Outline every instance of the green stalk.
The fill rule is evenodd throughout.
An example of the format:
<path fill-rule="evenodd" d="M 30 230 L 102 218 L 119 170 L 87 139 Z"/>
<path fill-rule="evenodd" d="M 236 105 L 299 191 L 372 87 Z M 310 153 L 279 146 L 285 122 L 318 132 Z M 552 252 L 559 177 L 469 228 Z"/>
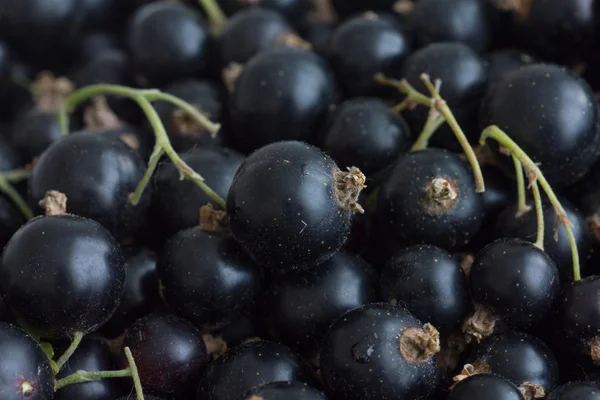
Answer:
<path fill-rule="evenodd" d="M 129 347 L 125 347 L 124 350 L 128 363 L 131 374 L 133 380 L 136 393 L 137 400 L 144 400 L 144 397 L 142 387 L 137 368 L 135 361 Z"/>
<path fill-rule="evenodd" d="M 537 236 L 536 240 L 535 245 L 542 250 L 544 250 L 544 241 L 545 225 L 543 211 L 543 207 L 541 197 L 537 180 L 533 180 L 531 183 L 531 187 L 533 194 L 534 202 L 536 211 L 537 223 Z"/>
<path fill-rule="evenodd" d="M 80 332 L 74 332 L 72 341 L 70 345 L 56 362 L 57 367 L 59 371 L 60 371 L 78 347 L 82 340 L 84 335 Z"/>
<path fill-rule="evenodd" d="M 3 173 L 0 173 L 0 192 L 7 196 L 11 201 L 19 210 L 24 217 L 28 220 L 34 217 L 33 213 L 31 209 L 27 203 L 16 189 L 12 186 L 11 182 L 15 182 L 21 179 L 14 179 L 16 175 L 23 173 L 24 177 L 29 177 L 29 171 L 21 170 Z"/>
<path fill-rule="evenodd" d="M 199 3 L 207 14 L 210 21 L 213 29 L 213 33 L 217 35 L 221 33 L 227 23 L 227 18 L 225 14 L 220 7 L 216 0 L 199 0 Z"/>
<path fill-rule="evenodd" d="M 83 383 L 95 380 L 109 378 L 116 378 L 131 377 L 132 375 L 130 368 L 125 369 L 112 371 L 103 371 L 91 372 L 80 370 L 68 376 L 57 381 L 55 387 L 55 392 L 67 386 L 74 384 Z"/>
<path fill-rule="evenodd" d="M 530 209 L 526 201 L 526 189 L 522 165 L 518 158 L 512 155 L 512 159 L 514 164 L 517 183 L 518 195 L 518 204 L 517 217 L 520 217 L 526 213 Z"/>
<path fill-rule="evenodd" d="M 433 135 L 446 121 L 444 117 L 438 114 L 431 112 L 427 120 L 423 129 L 419 135 L 416 141 L 411 148 L 411 152 L 427 149 L 429 141 Z"/>
<path fill-rule="evenodd" d="M 496 126 L 490 126 L 485 129 L 480 138 L 480 144 L 484 145 L 487 139 L 491 138 L 507 148 L 510 153 L 519 159 L 525 169 L 535 175 L 535 178 L 546 194 L 555 210 L 559 221 L 563 226 L 568 236 L 572 252 L 572 258 L 574 281 L 581 280 L 579 256 L 577 247 L 571 226 L 572 226 L 567 214 L 542 172 L 539 168 L 523 150 L 504 132 Z"/>

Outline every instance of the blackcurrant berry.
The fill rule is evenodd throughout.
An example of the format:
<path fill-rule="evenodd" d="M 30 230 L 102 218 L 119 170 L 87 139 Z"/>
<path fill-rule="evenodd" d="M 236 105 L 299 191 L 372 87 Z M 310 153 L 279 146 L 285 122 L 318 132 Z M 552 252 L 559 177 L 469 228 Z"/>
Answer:
<path fill-rule="evenodd" d="M 231 112 L 236 148 L 248 152 L 270 143 L 282 140 L 309 140 L 315 137 L 324 121 L 328 109 L 336 100 L 336 96 L 334 78 L 326 63 L 314 53 L 298 48 L 283 46 L 278 46 L 264 51 L 253 58 L 245 65 L 231 97 Z"/>
<path fill-rule="evenodd" d="M 273 10 L 278 12 L 284 16 L 289 20 L 295 22 L 301 21 L 309 9 L 311 4 L 310 0 L 246 0 L 218 0 L 225 13 L 230 14 L 236 13 L 241 9 L 254 6 Z"/>
<path fill-rule="evenodd" d="M 364 175 L 355 168 L 345 172 L 338 169 L 335 162 L 316 148 L 300 142 L 288 141 L 268 145 L 251 154 L 242 164 L 235 177 L 227 198 L 227 212 L 231 221 L 231 231 L 236 239 L 258 264 L 274 270 L 287 271 L 312 267 L 330 258 L 343 244 L 349 234 L 353 212 L 363 210 L 356 202 L 365 180 Z"/>
<path fill-rule="evenodd" d="M 469 139 L 474 142 L 479 138 L 479 130 L 477 126 L 477 118 L 481 100 L 487 88 L 488 77 L 484 60 L 470 48 L 462 43 L 433 43 L 414 52 L 405 60 L 401 74 L 413 87 L 422 92 L 428 92 L 420 76 L 424 73 L 429 74 L 431 78 L 441 80 L 440 93 L 451 109 L 455 117 Z M 442 147 L 458 151 L 460 148 L 450 128 L 446 125 L 441 127 L 429 143 L 435 147 Z M 413 110 L 406 111 L 404 114 L 413 132 L 420 132 L 427 118 L 429 110 L 423 107 L 419 107 Z"/>
<path fill-rule="evenodd" d="M 196 398 L 198 400 L 221 400 L 240 399 L 248 391 L 261 385 L 275 382 L 290 381 L 311 384 L 314 380 L 314 376 L 301 357 L 282 345 L 274 342 L 258 340 L 237 346 L 229 350 L 210 364 L 200 381 Z"/>
<path fill-rule="evenodd" d="M 265 304 L 268 311 L 266 317 L 273 333 L 284 343 L 309 355 L 314 355 L 328 327 L 334 320 L 345 312 L 360 306 L 379 301 L 378 277 L 374 269 L 359 257 L 350 254 L 336 253 L 333 257 L 314 269 L 288 274 L 273 282 L 265 300 Z"/>
<path fill-rule="evenodd" d="M 544 242 L 549 245 L 544 249 L 557 265 L 562 282 L 569 282 L 573 281 L 572 254 L 570 242 L 565 230 L 556 225 L 557 217 L 554 208 L 545 201 L 543 205 L 544 223 Z M 537 218 L 532 202 L 529 202 L 530 209 L 523 214 L 519 212 L 517 205 L 513 203 L 502 212 L 498 217 L 494 232 L 495 238 L 515 238 L 535 242 L 537 233 Z M 586 221 L 579 211 L 565 199 L 559 199 L 570 221 L 577 248 L 581 259 L 582 273 L 586 276 L 586 261 L 591 257 L 592 247 L 592 239 Z"/>
<path fill-rule="evenodd" d="M 407 308 L 414 315 L 422 321 L 427 321 L 443 333 L 450 333 L 460 326 L 463 320 L 472 309 L 469 292 L 467 278 L 458 261 L 444 250 L 433 246 L 418 245 L 398 251 L 383 268 L 381 275 L 381 286 L 384 299 Z"/>
<path fill-rule="evenodd" d="M 330 400 L 361 400 L 367 398 L 400 398 L 408 400 L 415 400 L 425 398 L 435 389 L 434 384 L 437 375 L 434 356 L 440 349 L 438 332 L 429 324 L 424 325 L 405 309 L 393 305 L 373 303 L 350 311 L 342 315 L 330 326 L 321 346 L 320 365 L 326 392 Z"/>
<path fill-rule="evenodd" d="M 487 17 L 485 2 L 480 0 L 457 0 L 450 2 L 443 0 L 421 0 L 416 3 L 411 13 L 407 15 L 406 22 L 408 28 L 415 39 L 418 47 L 422 47 L 436 42 L 456 42 L 465 44 L 480 53 L 488 47 L 490 39 L 490 24 Z"/>
<path fill-rule="evenodd" d="M 156 272 L 157 258 L 154 252 L 148 249 L 141 247 L 123 248 L 123 253 L 126 275 L 123 294 L 121 298 L 121 302 L 113 315 L 100 329 L 101 333 L 111 338 L 119 336 L 137 320 L 153 311 L 160 302 L 158 277 Z"/>
<path fill-rule="evenodd" d="M 373 98 L 354 98 L 343 103 L 337 107 L 333 119 L 332 125 L 324 136 L 322 148 L 343 168 L 355 166 L 359 168 L 371 179 L 373 174 L 380 172 L 393 163 L 399 155 L 407 151 L 411 144 L 411 132 L 404 119 L 400 116 L 390 112 L 383 101 Z"/>
<path fill-rule="evenodd" d="M 138 228 L 149 203 L 150 197 L 149 193 L 144 195 L 140 204 L 133 206 L 129 201 L 129 194 L 133 193 L 144 174 L 146 168 L 138 154 L 120 139 L 91 132 L 81 132 L 63 138 L 48 148 L 40 157 L 34 166 L 29 181 L 29 198 L 31 206 L 41 212 L 38 202 L 43 199 L 47 191 L 56 190 L 67 195 L 69 212 L 96 220 L 101 223 L 119 239 L 127 238 Z"/>
<path fill-rule="evenodd" d="M 115 52 L 122 50 L 121 38 L 117 35 L 109 32 L 101 31 L 97 31 L 93 32 L 90 32 L 83 36 L 81 40 L 78 55 L 78 65 L 85 65 L 93 60 L 96 56 L 106 52 L 108 53 Z"/>
<path fill-rule="evenodd" d="M 489 87 L 491 88 L 500 83 L 508 74 L 538 61 L 537 57 L 531 55 L 525 51 L 517 49 L 510 48 L 492 51 L 485 56 L 488 66 Z"/>
<path fill-rule="evenodd" d="M 489 244 L 476 254 L 470 273 L 471 294 L 474 302 L 486 309 L 484 314 L 479 310 L 463 326 L 464 331 L 478 340 L 494 331 L 496 323 L 501 322 L 512 328 L 521 329 L 536 327 L 550 314 L 554 300 L 558 297 L 560 289 L 558 269 L 550 257 L 542 250 L 530 243 L 517 239 L 500 239 Z"/>
<path fill-rule="evenodd" d="M 54 377 L 47 357 L 37 342 L 24 332 L 12 325 L 0 322 L 0 357 L 0 397 L 4 400 L 54 400 Z"/>
<path fill-rule="evenodd" d="M 547 400 L 600 400 L 600 386 L 595 382 L 570 382 L 556 388 L 547 398 Z"/>
<path fill-rule="evenodd" d="M 165 244 L 159 261 L 158 272 L 162 287 L 162 292 L 167 303 L 178 313 L 199 327 L 207 326 L 223 326 L 250 311 L 262 293 L 263 279 L 261 268 L 252 262 L 232 238 L 202 231 L 198 228 L 191 228 L 177 233 Z"/>
<path fill-rule="evenodd" d="M 281 381 L 279 382 L 274 382 L 262 385 L 250 391 L 237 400 L 255 400 L 259 399 L 278 400 L 327 400 L 324 394 L 305 384 L 297 382 L 287 381 Z"/>
<path fill-rule="evenodd" d="M 410 39 L 392 23 L 372 13 L 365 14 L 348 19 L 337 28 L 331 39 L 329 50 L 329 58 L 337 76 L 341 81 L 343 88 L 348 95 L 355 96 L 374 95 L 384 93 L 387 89 L 377 83 L 372 77 L 377 73 L 382 73 L 393 76 L 398 73 L 404 59 L 410 52 Z"/>
<path fill-rule="evenodd" d="M 178 79 L 195 76 L 206 68 L 208 52 L 209 33 L 200 17 L 194 9 L 184 4 L 169 2 L 154 2 L 139 8 L 132 17 L 128 25 L 127 41 L 131 65 L 135 73 L 152 84 L 163 84 Z"/>
<path fill-rule="evenodd" d="M 222 145 L 226 140 L 226 133 L 221 129 L 218 134 L 214 137 L 201 125 L 176 106 L 169 102 L 161 101 L 155 101 L 153 105 L 168 133 L 171 143 L 176 151 L 183 152 L 196 147 L 204 147 L 208 145 Z M 225 89 L 209 81 L 190 79 L 173 82 L 162 90 L 191 104 L 213 122 L 222 123 L 227 123 L 227 109 L 224 104 L 226 99 Z M 195 169 L 201 171 L 204 177 L 204 169 Z"/>
<path fill-rule="evenodd" d="M 123 342 L 123 347 L 129 347 L 135 360 L 142 386 L 145 392 L 171 399 L 189 399 L 189 393 L 193 393 L 195 385 L 208 361 L 208 357 L 205 344 L 199 331 L 185 320 L 171 315 L 151 314 L 136 321 L 128 331 Z M 120 360 L 120 365 L 125 368 L 129 365 L 123 355 Z"/>
<path fill-rule="evenodd" d="M 220 60 L 222 67 L 226 67 L 233 63 L 244 64 L 254 56 L 264 50 L 276 44 L 278 39 L 284 35 L 291 32 L 291 28 L 288 23 L 281 14 L 273 10 L 261 8 L 251 8 L 236 13 L 229 21 L 225 29 L 218 40 L 218 47 L 220 56 Z"/>
<path fill-rule="evenodd" d="M 27 162 L 31 161 L 36 157 L 43 153 L 49 146 L 61 137 L 61 130 L 56 116 L 36 109 L 32 109 L 18 118 L 15 122 L 12 129 L 10 141 L 15 150 L 19 153 L 21 158 Z"/>
<path fill-rule="evenodd" d="M 382 184 L 379 191 L 375 216 L 380 230 L 377 235 L 399 245 L 420 244 L 430 244 L 449 250 L 454 250 L 466 247 L 479 229 L 484 213 L 482 199 L 475 191 L 473 176 L 466 163 L 452 153 L 437 149 L 411 153 L 398 159 L 390 175 Z"/>
<path fill-rule="evenodd" d="M 518 386 L 536 385 L 538 391 L 542 390 L 546 395 L 559 384 L 559 372 L 558 363 L 550 348 L 544 343 L 535 337 L 524 333 L 511 332 L 495 336 L 481 343 L 467 361 L 474 369 L 474 373 L 492 373 L 500 375 Z"/>
<path fill-rule="evenodd" d="M 17 231 L 5 247 L 0 268 L 0 290 L 9 308 L 22 326 L 43 337 L 55 338 L 67 336 L 77 332 L 85 333 L 95 330 L 111 316 L 118 305 L 123 292 L 125 273 L 122 256 L 117 242 L 106 229 L 93 220 L 71 215 L 35 217 Z"/>
<path fill-rule="evenodd" d="M 72 374 L 80 370 L 91 372 L 114 370 L 116 362 L 105 339 L 92 335 L 84 338 L 77 349 L 69 359 L 68 363 L 64 367 L 57 375 L 56 380 L 60 379 Z M 70 400 L 74 399 L 81 400 L 113 399 L 124 394 L 124 391 L 120 381 L 112 379 L 103 379 L 67 386 L 58 390 L 53 400 Z"/>
<path fill-rule="evenodd" d="M 447 400 L 525 400 L 519 389 L 511 382 L 498 375 L 490 374 L 478 374 L 467 378 L 457 384 L 452 390 L 448 396 Z"/>
<path fill-rule="evenodd" d="M 596 161 L 600 152 L 600 129 L 598 107 L 592 91 L 584 81 L 565 69 L 555 65 L 532 64 L 511 73 L 487 95 L 482 108 L 482 122 L 483 126 L 496 125 L 503 130 L 535 161 L 543 165 L 544 175 L 553 186 L 567 186 L 574 183 L 582 177 Z"/>

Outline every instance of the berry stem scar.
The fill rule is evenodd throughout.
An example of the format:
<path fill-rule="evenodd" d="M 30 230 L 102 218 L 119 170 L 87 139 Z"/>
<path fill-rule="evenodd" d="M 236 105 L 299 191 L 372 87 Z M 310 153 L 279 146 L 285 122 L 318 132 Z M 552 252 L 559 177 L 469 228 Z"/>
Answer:
<path fill-rule="evenodd" d="M 572 228 L 572 224 L 560 202 L 540 169 L 526 153 L 504 132 L 496 126 L 488 126 L 482 133 L 479 144 L 484 145 L 489 138 L 493 139 L 506 148 L 513 156 L 517 158 L 528 173 L 528 176 L 534 176 L 535 181 L 539 183 L 546 194 L 555 210 L 559 222 L 563 225 L 568 237 L 572 253 L 572 258 L 574 281 L 581 280 L 579 256 L 577 247 Z"/>
<path fill-rule="evenodd" d="M 100 95 L 116 95 L 130 98 L 138 103 L 148 119 L 154 131 L 156 143 L 149 161 L 148 168 L 134 193 L 130 194 L 129 199 L 133 205 L 137 205 L 158 164 L 163 153 L 167 155 L 180 172 L 181 179 L 188 178 L 203 190 L 205 194 L 218 203 L 221 207 L 225 208 L 225 201 L 204 182 L 204 178 L 185 163 L 173 148 L 168 137 L 166 130 L 151 102 L 160 100 L 170 102 L 191 115 L 214 136 L 220 128 L 220 124 L 211 122 L 193 106 L 178 98 L 155 89 L 136 89 L 118 85 L 98 84 L 84 87 L 74 92 L 67 98 L 58 115 L 59 121 L 63 135 L 67 135 L 69 131 L 69 115 L 76 107 L 90 98 Z"/>

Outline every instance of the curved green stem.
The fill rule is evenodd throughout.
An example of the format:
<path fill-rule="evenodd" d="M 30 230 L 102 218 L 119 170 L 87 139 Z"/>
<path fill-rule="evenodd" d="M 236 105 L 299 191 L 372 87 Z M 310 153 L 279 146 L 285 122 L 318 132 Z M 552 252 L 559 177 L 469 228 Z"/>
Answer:
<path fill-rule="evenodd" d="M 0 192 L 7 196 L 11 201 L 19 210 L 22 214 L 27 220 L 33 218 L 33 213 L 31 209 L 27 203 L 16 189 L 12 186 L 11 182 L 19 181 L 11 179 L 10 172 L 7 173 L 0 173 Z M 27 175 L 29 174 L 27 171 Z"/>
<path fill-rule="evenodd" d="M 84 335 L 80 332 L 74 332 L 72 341 L 70 345 L 56 362 L 57 367 L 59 371 L 60 371 L 78 347 L 82 340 Z"/>
<path fill-rule="evenodd" d="M 430 139 L 433 135 L 446 121 L 444 117 L 436 113 L 430 113 L 428 118 L 423 129 L 419 135 L 416 141 L 411 148 L 411 152 L 427 149 Z"/>
<path fill-rule="evenodd" d="M 476 192 L 481 193 L 485 191 L 485 185 L 483 176 L 480 165 L 473 149 L 462 129 L 456 120 L 453 114 L 445 101 L 442 99 L 438 90 L 433 84 L 427 74 L 422 74 L 421 78 L 433 97 L 434 101 L 434 105 L 438 112 L 445 118 L 447 122 L 461 146 L 472 168 L 476 187 Z"/>
<path fill-rule="evenodd" d="M 432 99 L 424 95 L 418 91 L 411 85 L 410 85 L 406 79 L 398 80 L 387 77 L 380 73 L 379 73 L 374 76 L 374 80 L 378 83 L 384 86 L 394 87 L 399 91 L 407 96 L 407 98 L 397 106 L 391 109 L 395 112 L 399 112 L 418 104 L 423 105 L 428 107 L 432 107 L 434 103 Z"/>
<path fill-rule="evenodd" d="M 144 112 L 154 131 L 156 142 L 147 170 L 134 193 L 129 196 L 132 204 L 137 205 L 157 166 L 161 156 L 164 152 L 172 161 L 180 172 L 181 177 L 187 177 L 194 182 L 221 207 L 225 208 L 225 201 L 205 183 L 203 178 L 185 163 L 173 149 L 162 121 L 149 101 L 156 100 L 163 100 L 174 104 L 189 113 L 214 135 L 219 130 L 220 125 L 211 122 L 194 107 L 186 102 L 171 95 L 154 89 L 137 89 L 116 85 L 102 84 L 88 86 L 80 89 L 71 94 L 66 100 L 58 116 L 63 135 L 67 135 L 69 131 L 69 121 L 68 114 L 78 105 L 92 97 L 100 95 L 115 95 L 127 97 L 137 102 Z"/>
<path fill-rule="evenodd" d="M 512 155 L 512 159 L 514 164 L 517 183 L 518 195 L 518 204 L 517 217 L 524 215 L 531 208 L 527 205 L 526 198 L 526 189 L 522 165 L 518 158 Z"/>
<path fill-rule="evenodd" d="M 130 372 L 133 380 L 136 393 L 137 400 L 144 400 L 143 391 L 136 364 L 130 349 L 129 347 L 125 347 L 124 350 L 126 357 L 128 361 L 129 368 L 128 369 Z"/>
<path fill-rule="evenodd" d="M 227 23 L 227 18 L 225 14 L 220 7 L 216 0 L 199 0 L 199 3 L 202 7 L 208 16 L 213 28 L 213 33 L 219 35 Z"/>
<path fill-rule="evenodd" d="M 537 180 L 533 180 L 531 183 L 531 187 L 533 194 L 534 202 L 536 211 L 537 223 L 537 236 L 536 240 L 535 245 L 542 250 L 544 250 L 544 243 L 545 225 L 543 211 L 543 207 L 541 197 Z"/>
<path fill-rule="evenodd" d="M 90 381 L 107 378 L 116 378 L 131 377 L 132 375 L 130 368 L 125 369 L 112 371 L 103 371 L 91 372 L 80 370 L 71 375 L 68 376 L 57 381 L 55 387 L 55 392 L 65 387 L 73 384 L 89 382 Z"/>
<path fill-rule="evenodd" d="M 531 159 L 508 135 L 496 126 L 490 126 L 485 129 L 482 134 L 480 140 L 480 144 L 484 145 L 488 138 L 495 140 L 509 150 L 511 154 L 518 158 L 525 169 L 535 175 L 535 178 L 548 197 L 550 202 L 555 209 L 558 220 L 562 224 L 568 235 L 572 252 L 573 273 L 575 281 L 581 280 L 579 256 L 577 247 L 572 230 L 570 221 L 566 212 L 559 201 L 548 182 L 537 165 Z"/>

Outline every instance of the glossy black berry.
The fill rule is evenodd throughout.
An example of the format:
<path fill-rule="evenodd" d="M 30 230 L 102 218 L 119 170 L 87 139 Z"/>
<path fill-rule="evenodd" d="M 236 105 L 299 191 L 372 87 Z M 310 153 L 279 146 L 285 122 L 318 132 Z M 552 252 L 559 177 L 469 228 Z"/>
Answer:
<path fill-rule="evenodd" d="M 535 161 L 543 165 L 544 175 L 554 186 L 567 186 L 574 183 L 584 175 L 598 158 L 600 147 L 599 113 L 594 94 L 585 82 L 564 68 L 552 65 L 532 64 L 510 74 L 488 94 L 482 107 L 482 124 L 486 126 L 494 124 L 504 131 Z"/>
<path fill-rule="evenodd" d="M 324 394 L 304 383 L 288 381 L 282 381 L 278 382 L 274 382 L 263 385 L 250 391 L 237 400 L 255 400 L 259 399 L 278 400 L 327 400 Z"/>
<path fill-rule="evenodd" d="M 430 323 L 443 333 L 450 333 L 459 327 L 463 320 L 472 308 L 470 298 L 467 278 L 458 261 L 447 252 L 434 246 L 420 245 L 398 251 L 383 268 L 381 275 L 381 286 L 384 299 L 406 308 L 419 319 Z"/>
<path fill-rule="evenodd" d="M 214 201 L 210 198 L 193 182 L 188 180 L 184 181 L 179 180 L 179 172 L 171 161 L 165 161 L 160 165 L 159 170 L 155 177 L 155 190 L 150 211 L 154 216 L 153 221 L 160 229 L 163 236 L 167 238 L 181 230 L 193 227 L 198 225 L 201 207 L 209 203 L 217 206 Z M 195 148 L 186 153 L 181 154 L 181 158 L 193 169 L 200 172 L 208 184 L 219 196 L 226 197 L 229 190 L 235 174 L 243 160 L 242 156 L 236 152 L 225 148 L 211 146 Z"/>
<path fill-rule="evenodd" d="M 560 386 L 547 396 L 547 400 L 600 400 L 600 386 L 595 382 L 570 382 Z"/>
<path fill-rule="evenodd" d="M 310 268 L 330 258 L 344 243 L 349 233 L 353 213 L 359 206 L 356 201 L 365 177 L 358 171 L 342 172 L 331 159 L 315 147 L 300 142 L 288 141 L 271 144 L 256 151 L 245 160 L 236 174 L 227 198 L 227 212 L 231 221 L 231 231 L 236 239 L 258 264 L 276 271 L 285 271 Z"/>
<path fill-rule="evenodd" d="M 485 2 L 480 0 L 457 0 L 450 2 L 443 0 L 421 0 L 416 3 L 414 8 L 406 19 L 406 23 L 419 48 L 436 42 L 456 42 L 466 44 L 477 52 L 481 52 L 488 47 L 491 35 L 489 22 L 487 16 Z"/>
<path fill-rule="evenodd" d="M 467 362 L 474 366 L 477 372 L 484 371 L 500 375 L 518 386 L 528 383 L 541 386 L 547 395 L 559 382 L 559 369 L 557 360 L 549 347 L 536 337 L 524 333 L 510 332 L 498 336 L 494 336 L 480 344 L 469 358 Z"/>
<path fill-rule="evenodd" d="M 342 315 L 331 325 L 321 345 L 320 366 L 326 392 L 330 400 L 378 398 L 398 398 L 414 400 L 425 398 L 433 391 L 436 374 L 434 355 L 439 349 L 439 338 L 436 330 L 429 325 L 424 325 L 405 309 L 393 305 L 376 303 L 357 308 Z"/>
<path fill-rule="evenodd" d="M 98 336 L 87 336 L 82 341 L 67 363 L 57 376 L 58 380 L 81 370 L 91 372 L 112 370 L 116 369 L 116 362 L 105 339 Z M 54 400 L 68 400 L 72 399 L 83 400 L 113 399 L 125 393 L 121 384 L 118 380 L 112 379 L 102 379 L 74 385 L 70 385 L 63 388 L 56 392 Z"/>
<path fill-rule="evenodd" d="M 81 132 L 67 136 L 56 142 L 45 151 L 34 165 L 29 182 L 29 195 L 30 205 L 40 213 L 42 208 L 37 204 L 44 198 L 47 191 L 56 190 L 65 194 L 68 199 L 67 207 L 69 212 L 96 220 L 105 226 L 120 240 L 134 233 L 140 224 L 150 199 L 148 191 L 142 198 L 141 203 L 134 207 L 129 200 L 129 195 L 134 192 L 145 171 L 145 166 L 139 155 L 119 138 L 91 132 Z"/>
<path fill-rule="evenodd" d="M 288 345 L 310 355 L 314 354 L 318 348 L 321 340 L 330 324 L 338 317 L 347 311 L 379 300 L 378 278 L 374 269 L 358 256 L 337 252 L 333 257 L 314 269 L 288 274 L 273 282 L 264 302 L 268 311 L 266 317 L 268 323 L 275 336 Z"/>
<path fill-rule="evenodd" d="M 181 110 L 171 103 L 163 101 L 155 101 L 153 105 L 168 133 L 171 143 L 176 151 L 183 152 L 196 147 L 204 147 L 208 145 L 220 145 L 224 143 L 228 133 L 222 128 L 214 138 L 204 127 L 193 121 Z M 227 123 L 227 115 L 225 89 L 210 81 L 191 79 L 185 79 L 173 83 L 165 87 L 163 91 L 184 100 L 195 107 L 210 120 L 216 123 Z M 204 174 L 203 170 L 199 169 L 202 173 Z"/>
<path fill-rule="evenodd" d="M 61 137 L 61 130 L 56 116 L 36 109 L 33 109 L 22 115 L 14 122 L 10 138 L 10 142 L 23 160 L 28 163 L 45 151 L 49 146 Z"/>
<path fill-rule="evenodd" d="M 373 174 L 380 172 L 393 163 L 397 157 L 407 151 L 412 143 L 412 136 L 408 126 L 402 117 L 389 111 L 387 105 L 381 100 L 374 98 L 354 98 L 343 103 L 336 108 L 332 124 L 324 137 L 322 147 L 337 163 L 342 168 L 356 166 L 371 179 Z"/>
<path fill-rule="evenodd" d="M 234 142 L 237 148 L 248 152 L 270 143 L 282 140 L 309 140 L 314 137 L 322 127 L 329 106 L 335 102 L 335 86 L 333 76 L 324 61 L 314 53 L 298 48 L 283 46 L 278 46 L 262 52 L 247 63 L 238 80 L 231 98 L 231 114 L 234 132 Z"/>
<path fill-rule="evenodd" d="M 291 28 L 283 16 L 279 13 L 273 10 L 262 8 L 251 8 L 236 13 L 229 21 L 225 29 L 218 39 L 218 44 L 221 66 L 226 67 L 233 63 L 237 63 L 244 64 L 254 56 L 264 50 L 276 44 L 279 39 L 285 34 L 291 32 Z"/>
<path fill-rule="evenodd" d="M 123 342 L 123 347 L 129 347 L 136 363 L 141 383 L 145 393 L 152 394 L 170 399 L 189 399 L 189 393 L 193 393 L 195 384 L 197 383 L 202 371 L 209 361 L 204 341 L 200 332 L 185 320 L 171 315 L 151 314 L 136 321 L 128 331 Z M 128 364 L 123 355 L 120 360 L 121 367 L 126 368 Z"/>
<path fill-rule="evenodd" d="M 598 362 L 598 356 L 597 348 L 600 339 L 600 277 L 596 276 L 590 276 L 578 281 L 566 285 L 562 294 L 559 298 L 560 325 L 564 335 L 572 345 L 579 346 L 584 353 L 591 355 L 594 362 Z"/>
<path fill-rule="evenodd" d="M 491 243 L 476 254 L 470 273 L 471 292 L 474 302 L 490 309 L 495 316 L 512 328 L 519 329 L 524 329 L 537 326 L 551 311 L 553 303 L 558 296 L 560 290 L 559 275 L 556 265 L 548 255 L 533 244 L 519 239 L 501 239 Z"/>
<path fill-rule="evenodd" d="M 506 76 L 512 72 L 520 69 L 533 63 L 538 62 L 538 59 L 527 52 L 523 50 L 510 48 L 508 49 L 501 49 L 493 51 L 487 54 L 485 58 L 488 65 L 488 70 L 489 84 L 490 88 L 500 83 Z"/>
<path fill-rule="evenodd" d="M 477 118 L 481 100 L 487 88 L 488 79 L 484 61 L 476 52 L 463 43 L 433 43 L 414 52 L 405 60 L 401 74 L 410 84 L 423 93 L 428 93 L 421 79 L 421 74 L 425 73 L 429 74 L 432 80 L 438 79 L 442 81 L 440 92 L 467 136 L 473 143 L 478 140 L 480 133 L 477 124 Z M 435 134 L 430 142 L 431 146 L 446 148 L 460 152 L 460 147 L 449 127 L 445 125 Z M 406 111 L 404 114 L 413 132 L 420 132 L 427 118 L 429 110 L 425 107 L 419 107 L 413 110 Z"/>
<path fill-rule="evenodd" d="M 146 248 L 141 247 L 123 248 L 124 263 L 126 274 L 123 294 L 119 305 L 112 317 L 101 327 L 101 333 L 111 338 L 119 336 L 138 319 L 152 312 L 160 302 L 158 277 L 156 272 L 157 260 L 156 254 L 152 251 Z"/>
<path fill-rule="evenodd" d="M 208 61 L 208 51 L 209 33 L 198 13 L 191 7 L 181 3 L 165 2 L 154 2 L 139 8 L 132 17 L 128 25 L 127 42 L 131 64 L 135 73 L 152 84 L 159 84 L 187 77 L 196 76 L 204 70 Z"/>
<path fill-rule="evenodd" d="M 276 11 L 284 16 L 289 20 L 293 22 L 300 22 L 305 15 L 307 11 L 309 11 L 311 4 L 310 0 L 238 0 L 218 0 L 225 13 L 230 14 L 238 13 L 239 10 L 250 7 L 259 7 L 269 9 Z"/>
<path fill-rule="evenodd" d="M 0 290 L 7 305 L 22 326 L 43 337 L 55 338 L 62 337 L 78 332 L 86 333 L 95 330 L 111 316 L 118 305 L 123 292 L 125 273 L 122 256 L 118 244 L 108 231 L 95 221 L 72 215 L 60 215 L 32 219 L 15 233 L 4 249 L 0 271 Z"/>
<path fill-rule="evenodd" d="M 332 36 L 329 49 L 329 58 L 346 94 L 350 96 L 361 96 L 385 93 L 385 88 L 378 84 L 372 77 L 377 73 L 382 73 L 393 76 L 397 74 L 405 57 L 409 54 L 411 49 L 410 39 L 392 23 L 372 13 L 368 13 L 347 20 L 338 27 Z"/>
<path fill-rule="evenodd" d="M 562 282 L 569 282 L 573 281 L 572 251 L 566 231 L 562 227 L 556 225 L 557 217 L 554 209 L 549 203 L 543 202 L 544 223 L 544 235 L 545 251 L 555 262 L 559 271 Z M 498 217 L 494 232 L 495 238 L 517 238 L 532 242 L 536 242 L 537 228 L 537 219 L 533 202 L 528 202 L 531 209 L 521 216 L 518 212 L 518 206 L 514 203 L 505 209 Z M 586 264 L 592 253 L 592 240 L 587 223 L 583 216 L 571 203 L 564 199 L 559 199 L 569 218 L 581 262 L 583 276 L 586 276 Z M 558 234 L 558 241 L 555 239 Z"/>
<path fill-rule="evenodd" d="M 311 384 L 315 378 L 302 358 L 283 345 L 274 342 L 258 340 L 237 346 L 229 350 L 210 364 L 199 383 L 196 400 L 229 400 L 239 399 L 250 390 L 264 384 L 275 382 L 290 381 Z"/>
<path fill-rule="evenodd" d="M 517 387 L 509 381 L 498 375 L 490 374 L 478 374 L 469 377 L 458 383 L 452 390 L 448 396 L 447 400 L 524 400 L 523 396 Z"/>
<path fill-rule="evenodd" d="M 165 244 L 159 261 L 158 272 L 165 300 L 176 312 L 199 327 L 208 326 L 222 326 L 250 311 L 262 293 L 263 287 L 263 278 L 261 268 L 251 261 L 236 242 L 231 238 L 203 231 L 198 228 L 191 228 L 177 233 Z"/>
<path fill-rule="evenodd" d="M 416 244 L 430 244 L 449 250 L 456 250 L 467 246 L 480 227 L 484 211 L 481 196 L 476 193 L 472 174 L 467 164 L 454 154 L 441 150 L 433 149 L 408 154 L 398 159 L 390 175 L 382 184 L 379 191 L 375 218 L 380 228 L 378 236 L 397 244 L 405 245 Z"/>
<path fill-rule="evenodd" d="M 47 357 L 37 342 L 20 329 L 12 325 L 0 322 L 0 353 L 2 357 L 0 361 L 0 397 L 4 400 L 52 400 L 54 396 L 54 387 L 53 374 Z"/>

